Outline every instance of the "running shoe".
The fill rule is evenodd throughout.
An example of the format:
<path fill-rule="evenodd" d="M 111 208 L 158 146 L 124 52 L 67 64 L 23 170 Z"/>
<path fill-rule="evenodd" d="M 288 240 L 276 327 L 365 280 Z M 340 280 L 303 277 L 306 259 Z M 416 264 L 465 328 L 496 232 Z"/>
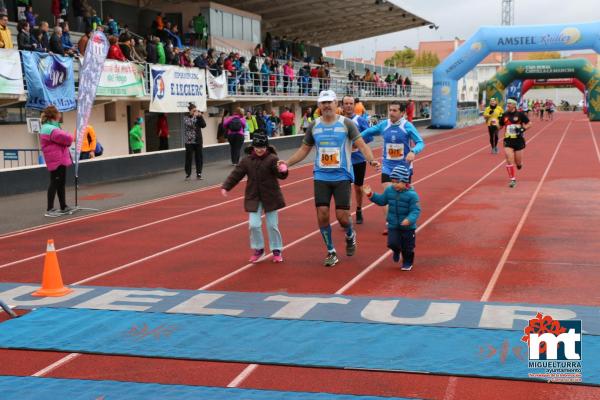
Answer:
<path fill-rule="evenodd" d="M 273 250 L 273 260 L 271 260 L 275 263 L 279 263 L 283 262 L 283 258 L 280 250 Z"/>
<path fill-rule="evenodd" d="M 201 174 L 199 173 L 198 172 L 196 176 L 197 180 L 201 180 L 203 179 Z"/>
<path fill-rule="evenodd" d="M 75 212 L 75 208 L 74 208 L 67 206 L 59 211 L 58 210 L 59 215 L 70 215 L 74 213 Z"/>
<path fill-rule="evenodd" d="M 517 185 L 517 181 L 514 179 L 512 179 L 509 183 L 509 187 L 512 188 L 513 188 Z"/>
<path fill-rule="evenodd" d="M 258 262 L 259 260 L 262 256 L 264 252 L 264 249 L 255 249 L 253 253 L 249 259 L 249 262 L 254 263 Z"/>
<path fill-rule="evenodd" d="M 382 233 L 382 235 L 387 236 L 388 234 L 388 229 L 386 228 Z"/>
<path fill-rule="evenodd" d="M 186 182 L 188 180 L 190 180 L 190 175 L 186 175 L 185 178 Z"/>
<path fill-rule="evenodd" d="M 403 264 L 401 268 L 402 271 L 410 271 L 412 269 L 413 265 L 409 264 Z"/>
<path fill-rule="evenodd" d="M 361 210 L 357 210 L 356 213 L 356 224 L 363 224 L 363 217 L 362 212 Z"/>
<path fill-rule="evenodd" d="M 61 215 L 57 209 L 53 208 L 54 209 L 48 210 L 46 211 L 44 215 L 46 217 L 53 218 L 61 216 Z"/>
<path fill-rule="evenodd" d="M 354 231 L 351 237 L 346 237 L 346 255 L 348 256 L 352 256 L 355 254 L 357 242 L 356 244 L 356 232 Z"/>
<path fill-rule="evenodd" d="M 396 251 L 394 251 L 393 254 L 393 261 L 395 262 L 399 262 L 400 258 L 400 252 Z"/>
<path fill-rule="evenodd" d="M 324 266 L 327 267 L 332 267 L 339 262 L 339 260 L 335 252 L 329 252 L 327 256 L 324 261 Z"/>

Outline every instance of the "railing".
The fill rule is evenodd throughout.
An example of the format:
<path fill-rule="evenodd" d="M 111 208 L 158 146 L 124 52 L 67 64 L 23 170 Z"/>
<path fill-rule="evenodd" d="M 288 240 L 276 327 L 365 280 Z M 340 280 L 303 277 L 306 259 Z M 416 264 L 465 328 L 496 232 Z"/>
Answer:
<path fill-rule="evenodd" d="M 291 78 L 280 73 L 276 74 L 272 73 L 266 74 L 246 72 L 236 73 L 228 77 L 228 92 L 230 96 L 317 96 L 321 90 L 333 90 L 338 96 L 347 95 L 362 98 L 384 97 L 401 98 L 431 99 L 432 89 L 419 85 L 402 86 L 394 84 L 354 81 L 326 78 L 317 78 L 304 76 Z"/>
<path fill-rule="evenodd" d="M 36 165 L 43 164 L 43 159 L 41 156 L 41 151 L 38 149 L 0 149 L 1 154 L 2 152 L 3 165 L 3 169 L 17 167 L 21 166 Z"/>
<path fill-rule="evenodd" d="M 480 110 L 476 107 L 468 107 L 466 108 L 459 108 L 457 111 L 457 128 L 461 128 L 474 125 L 479 124 L 483 122 L 483 118 Z"/>
<path fill-rule="evenodd" d="M 351 81 L 343 79 L 329 78 L 298 77 L 296 68 L 294 79 L 290 79 L 281 72 L 264 74 L 259 72 L 253 73 L 246 71 L 241 72 L 237 71 L 232 76 L 228 77 L 228 91 L 230 96 L 317 96 L 321 90 L 331 89 L 340 96 L 345 95 L 362 98 L 375 98 L 380 97 L 430 100 L 432 95 L 432 89 L 415 83 L 411 85 L 405 85 L 388 84 L 382 81 L 377 83 L 373 82 Z M 146 92 L 150 93 L 150 64 L 144 63 L 133 63 L 144 66 L 144 79 Z M 74 57 L 74 70 L 75 88 L 78 89 L 79 81 L 80 58 Z M 25 78 L 23 86 L 27 89 Z"/>

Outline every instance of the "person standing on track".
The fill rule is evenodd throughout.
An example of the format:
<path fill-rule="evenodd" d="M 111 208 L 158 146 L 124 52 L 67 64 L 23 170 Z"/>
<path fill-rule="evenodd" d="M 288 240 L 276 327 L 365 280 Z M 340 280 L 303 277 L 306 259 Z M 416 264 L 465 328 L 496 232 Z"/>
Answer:
<path fill-rule="evenodd" d="M 391 206 L 387 216 L 387 225 L 389 230 L 388 241 L 388 246 L 393 252 L 393 262 L 399 262 L 401 253 L 403 260 L 401 269 L 408 272 L 412 269 L 414 261 L 414 252 L 416 236 L 416 223 L 421 211 L 419 201 L 419 197 L 409 183 L 410 177 L 410 170 L 402 164 L 395 167 L 390 175 L 391 181 L 391 186 L 387 187 L 382 194 L 374 193 L 368 185 L 365 185 L 363 189 L 368 198 L 374 203 L 381 206 Z"/>
<path fill-rule="evenodd" d="M 275 148 L 269 145 L 267 136 L 264 131 L 259 129 L 255 131 L 252 143 L 245 151 L 248 155 L 239 162 L 223 184 L 221 190 L 223 197 L 246 176 L 248 177 L 245 193 L 244 203 L 245 209 L 249 214 L 250 242 L 252 253 L 249 261 L 256 264 L 264 254 L 264 239 L 262 231 L 262 213 L 264 209 L 269 239 L 269 245 L 273 255 L 273 262 L 278 263 L 283 262 L 282 252 L 283 246 L 281 234 L 278 227 L 278 215 L 277 210 L 285 207 L 285 201 L 277 179 L 286 179 L 289 173 L 285 164 L 278 164 L 278 157 Z"/>
<path fill-rule="evenodd" d="M 486 122 L 488 128 L 489 138 L 491 149 L 491 154 L 498 154 L 498 150 L 497 146 L 498 140 L 499 120 L 503 113 L 502 107 L 498 106 L 496 98 L 491 98 L 489 106 L 485 110 L 483 115 Z"/>
<path fill-rule="evenodd" d="M 352 155 L 351 157 L 354 175 L 354 189 L 356 201 L 356 224 L 363 224 L 362 206 L 363 202 L 363 195 L 362 188 L 364 181 L 366 170 L 366 160 L 364 156 L 354 144 L 352 147 Z M 353 97 L 349 96 L 343 96 L 342 103 L 343 115 L 354 122 L 360 133 L 369 128 L 369 124 L 367 119 L 359 115 L 355 115 L 355 101 Z"/>
<path fill-rule="evenodd" d="M 504 146 L 507 165 L 506 168 L 510 179 L 509 186 L 512 188 L 516 186 L 516 172 L 515 167 L 520 170 L 522 167 L 522 152 L 526 145 L 524 137 L 524 133 L 531 125 L 529 118 L 523 112 L 516 110 L 517 104 L 516 100 L 511 98 L 507 100 L 507 109 L 500 119 L 500 126 L 505 128 L 504 139 Z"/>
<path fill-rule="evenodd" d="M 420 153 L 425 146 L 424 142 L 414 125 L 403 118 L 406 107 L 398 101 L 392 101 L 389 105 L 389 118 L 370 128 L 362 132 L 361 135 L 366 142 L 370 142 L 374 136 L 383 135 L 384 143 L 383 167 L 381 181 L 385 189 L 390 185 L 390 175 L 393 169 L 399 165 L 403 165 L 409 168 L 412 178 L 412 164 L 416 155 Z M 387 228 L 382 234 L 387 235 L 388 231 Z M 387 217 L 387 206 L 384 212 Z"/>
<path fill-rule="evenodd" d="M 321 116 L 310 124 L 304 137 L 302 146 L 285 162 L 289 167 L 306 158 L 314 146 L 316 151 L 316 157 L 314 163 L 314 186 L 315 202 L 319 227 L 328 252 L 324 262 L 325 267 L 331 267 L 339 262 L 333 242 L 330 220 L 330 207 L 331 197 L 335 199 L 336 217 L 340 224 L 345 229 L 346 249 L 346 256 L 353 256 L 356 250 L 356 233 L 353 227 L 350 215 L 351 191 L 351 183 L 355 180 L 351 162 L 351 148 L 354 143 L 363 154 L 370 165 L 379 168 L 379 164 L 374 158 L 370 147 L 366 145 L 354 123 L 345 117 L 336 115 L 337 101 L 335 92 L 328 90 L 320 91 L 318 103 Z"/>

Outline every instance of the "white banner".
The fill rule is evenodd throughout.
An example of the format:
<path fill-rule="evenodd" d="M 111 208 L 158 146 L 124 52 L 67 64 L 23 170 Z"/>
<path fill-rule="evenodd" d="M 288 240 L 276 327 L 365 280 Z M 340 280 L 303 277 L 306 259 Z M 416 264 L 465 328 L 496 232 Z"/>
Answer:
<path fill-rule="evenodd" d="M 127 96 L 138 97 L 145 96 L 144 83 L 143 74 L 144 76 L 144 67 L 140 65 L 128 62 L 121 62 L 114 60 L 106 60 L 103 69 L 99 84 L 96 93 L 97 96 L 117 97 Z"/>
<path fill-rule="evenodd" d="M 21 63 L 18 50 L 14 49 L 0 49 L 0 74 L 0 93 L 5 94 L 24 94 L 23 76 L 21 67 Z"/>
<path fill-rule="evenodd" d="M 194 103 L 199 111 L 206 111 L 207 105 L 207 100 L 205 84 L 205 70 L 197 68 L 188 68 L 172 66 L 158 65 L 152 65 L 151 70 L 151 95 L 150 112 L 179 113 L 188 112 L 188 107 L 189 103 Z"/>
<path fill-rule="evenodd" d="M 210 73 L 205 74 L 207 77 L 208 95 L 210 99 L 223 99 L 228 96 L 228 92 L 227 77 L 226 73 L 222 73 L 219 77 L 215 77 Z"/>

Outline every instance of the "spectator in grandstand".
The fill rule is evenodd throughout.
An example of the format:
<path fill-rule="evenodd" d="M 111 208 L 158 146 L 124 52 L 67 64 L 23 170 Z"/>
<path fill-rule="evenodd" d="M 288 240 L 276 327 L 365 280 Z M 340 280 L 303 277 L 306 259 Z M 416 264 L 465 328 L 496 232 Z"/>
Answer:
<path fill-rule="evenodd" d="M 281 72 L 279 62 L 275 59 L 273 59 L 271 63 L 271 73 L 269 77 L 269 89 L 272 94 L 277 94 L 277 89 L 279 82 L 281 78 Z"/>
<path fill-rule="evenodd" d="M 166 31 L 165 33 L 164 30 L 165 26 L 164 19 L 164 13 L 160 12 L 158 12 L 156 17 L 152 24 L 152 27 L 151 27 L 153 35 L 158 37 L 161 41 L 166 41 L 167 37 Z"/>
<path fill-rule="evenodd" d="M 56 107 L 52 105 L 45 108 L 41 115 L 42 128 L 40 134 L 40 140 L 46 166 L 50 173 L 50 182 L 47 193 L 47 209 L 44 215 L 47 217 L 57 217 L 70 214 L 75 211 L 66 204 L 66 196 L 65 192 L 66 178 L 66 168 L 72 164 L 69 148 L 73 141 L 73 137 L 68 133 L 61 129 L 60 121 L 61 117 L 60 113 Z M 54 209 L 54 200 L 57 195 L 60 203 L 60 210 Z"/>
<path fill-rule="evenodd" d="M 75 17 L 75 28 L 77 32 L 81 32 L 85 30 L 84 24 L 85 6 L 83 0 L 73 0 L 73 13 Z"/>
<path fill-rule="evenodd" d="M 305 134 L 310 124 L 313 120 L 312 109 L 311 107 L 308 107 L 305 111 L 302 118 L 302 130 Z"/>
<path fill-rule="evenodd" d="M 411 95 L 412 87 L 412 83 L 409 77 L 407 76 L 404 80 L 404 91 L 407 97 Z"/>
<path fill-rule="evenodd" d="M 264 49 L 261 43 L 258 43 L 254 49 L 254 56 L 257 57 L 264 57 L 265 53 Z"/>
<path fill-rule="evenodd" d="M 107 59 L 111 59 L 121 61 L 123 62 L 128 60 L 127 59 L 124 55 L 118 43 L 118 40 L 116 36 L 109 36 L 109 43 L 110 45 L 109 50 L 107 55 Z"/>
<path fill-rule="evenodd" d="M 31 31 L 31 40 L 35 47 L 34 51 L 41 52 L 47 52 L 47 50 L 46 49 L 42 47 L 41 42 L 42 44 L 43 32 L 38 28 L 36 28 Z"/>
<path fill-rule="evenodd" d="M 49 26 L 48 22 L 44 21 L 40 21 L 40 29 L 41 35 L 39 43 L 41 48 L 44 49 L 45 52 L 49 51 L 50 37 L 49 30 Z"/>
<path fill-rule="evenodd" d="M 167 119 L 166 114 L 162 113 L 158 116 L 156 129 L 159 140 L 159 150 L 168 150 L 169 146 L 168 140 L 169 138 L 169 128 Z"/>
<path fill-rule="evenodd" d="M 244 130 L 246 126 L 246 122 L 244 116 L 243 117 L 244 111 L 241 107 L 237 107 L 232 115 L 226 118 L 225 119 L 223 124 L 226 134 L 228 142 L 229 140 L 232 165 L 236 165 L 239 161 L 241 149 L 244 141 Z"/>
<path fill-rule="evenodd" d="M 250 78 L 252 80 L 253 86 L 253 93 L 255 94 L 259 94 L 260 92 L 260 78 L 258 66 L 257 61 L 257 56 L 252 56 L 249 62 L 249 66 Z"/>
<path fill-rule="evenodd" d="M 285 106 L 284 111 L 280 116 L 280 118 L 283 128 L 283 132 L 284 136 L 288 136 L 294 134 L 295 120 L 295 114 L 291 112 L 290 108 Z"/>
<path fill-rule="evenodd" d="M 281 254 L 283 247 L 282 239 L 278 226 L 277 210 L 285 207 L 285 201 L 277 179 L 285 179 L 288 174 L 287 166 L 277 164 L 279 160 L 275 148 L 269 145 L 268 137 L 260 130 L 255 136 L 251 145 L 246 150 L 247 154 L 231 173 L 223 184 L 221 191 L 224 196 L 246 176 L 248 177 L 245 192 L 244 206 L 245 211 L 249 212 L 250 242 L 252 253 L 249 261 L 256 264 L 264 254 L 265 245 L 262 230 L 262 214 L 264 209 L 269 239 L 269 246 L 273 254 L 273 262 L 277 263 L 284 262 Z"/>
<path fill-rule="evenodd" d="M 33 13 L 33 8 L 30 4 L 26 9 L 25 14 L 25 18 L 29 24 L 30 25 L 30 29 L 33 29 L 37 24 L 37 20 L 38 14 Z"/>
<path fill-rule="evenodd" d="M 145 56 L 140 55 L 137 51 L 136 44 L 136 40 L 132 37 L 130 37 L 127 43 L 130 49 L 132 61 L 140 63 L 144 63 L 145 61 Z M 145 49 L 142 45 L 141 49 L 145 52 Z"/>
<path fill-rule="evenodd" d="M 54 32 L 50 38 L 50 42 L 49 51 L 55 54 L 63 56 L 72 55 L 72 52 L 68 53 L 64 48 L 62 44 L 62 29 L 59 25 L 54 27 Z"/>
<path fill-rule="evenodd" d="M 5 14 L 0 14 L 0 48 L 9 49 L 13 48 L 11 33 L 8 27 L 8 16 Z"/>
<path fill-rule="evenodd" d="M 203 144 L 202 129 L 206 127 L 206 123 L 201 112 L 196 107 L 194 103 L 189 103 L 188 108 L 188 114 L 183 118 L 184 127 L 185 149 L 186 149 L 185 166 L 186 180 L 190 178 L 192 170 L 192 156 L 195 160 L 196 172 L 197 179 L 202 179 L 203 157 Z"/>
<path fill-rule="evenodd" d="M 193 64 L 194 66 L 198 68 L 205 69 L 208 67 L 208 60 L 207 53 L 204 52 L 194 59 Z"/>
<path fill-rule="evenodd" d="M 94 31 L 100 28 L 104 29 L 103 28 L 103 23 L 100 17 L 97 16 L 97 11 L 92 9 L 91 14 L 91 24 L 92 28 Z"/>
<path fill-rule="evenodd" d="M 17 26 L 18 33 L 17 37 L 18 49 L 21 50 L 32 51 L 36 51 L 37 45 L 32 39 L 30 32 L 30 27 L 29 23 L 25 20 L 20 20 Z"/>
<path fill-rule="evenodd" d="M 149 35 L 146 42 L 146 55 L 147 53 L 146 59 L 147 63 L 154 64 L 158 63 L 157 46 L 156 48 L 155 38 L 151 35 Z"/>
<path fill-rule="evenodd" d="M 129 140 L 130 146 L 132 153 L 136 154 L 141 153 L 144 145 L 142 125 L 144 121 L 143 117 L 139 117 L 132 128 L 129 132 Z"/>
<path fill-rule="evenodd" d="M 75 54 L 77 51 L 74 45 L 72 44 L 70 36 L 70 31 L 69 24 L 66 20 L 60 24 L 60 25 L 62 29 L 62 34 L 61 39 L 62 45 L 65 51 L 66 52 L 70 55 Z"/>
<path fill-rule="evenodd" d="M 183 45 L 181 39 L 179 35 L 179 31 L 177 23 L 172 25 L 170 22 L 167 22 L 165 27 L 164 30 L 173 44 L 173 46 L 182 49 Z"/>
<path fill-rule="evenodd" d="M 77 46 L 78 48 L 79 53 L 83 56 L 87 47 L 92 32 L 90 27 L 86 27 L 85 33 L 82 36 L 78 42 Z"/>
<path fill-rule="evenodd" d="M 179 60 L 178 55 L 176 58 L 175 55 L 174 48 L 169 38 L 164 46 L 166 64 L 173 65 L 179 65 Z"/>
<path fill-rule="evenodd" d="M 396 80 L 396 95 L 399 96 L 403 96 L 404 94 L 404 80 L 402 76 L 400 75 L 399 74 Z"/>
<path fill-rule="evenodd" d="M 157 63 L 163 65 L 167 64 L 165 49 L 163 44 L 158 37 L 154 37 L 154 44 L 156 48 L 157 59 Z"/>
<path fill-rule="evenodd" d="M 109 14 L 108 17 L 107 27 L 107 31 L 108 35 L 113 35 L 119 37 L 120 33 L 120 29 L 118 24 L 116 20 L 114 19 L 112 15 Z"/>
<path fill-rule="evenodd" d="M 277 115 L 276 110 L 272 107 L 270 116 L 271 130 L 272 136 L 279 136 L 280 132 L 281 120 Z"/>
<path fill-rule="evenodd" d="M 287 94 L 293 92 L 292 88 L 294 80 L 294 75 L 293 62 L 289 59 L 283 67 L 283 88 L 284 94 Z"/>
<path fill-rule="evenodd" d="M 415 112 L 415 104 L 413 100 L 411 99 L 409 99 L 406 108 L 406 119 L 410 122 L 412 123 L 414 118 Z"/>
<path fill-rule="evenodd" d="M 354 81 L 358 80 L 358 78 L 354 70 L 355 69 L 351 69 L 351 70 L 348 75 L 349 82 L 350 81 Z"/>
<path fill-rule="evenodd" d="M 134 48 L 138 58 L 139 62 L 146 62 L 147 58 L 147 54 L 145 42 L 143 38 L 139 37 L 135 38 L 134 39 Z"/>
<path fill-rule="evenodd" d="M 95 157 L 95 152 L 97 141 L 96 133 L 92 125 L 88 125 L 84 130 L 82 135 L 83 139 L 81 147 L 80 160 L 91 159 Z"/>
<path fill-rule="evenodd" d="M 184 67 L 193 67 L 193 64 L 191 58 L 191 48 L 187 48 L 179 55 L 180 59 L 180 65 Z"/>
<path fill-rule="evenodd" d="M 262 88 L 263 94 L 267 94 L 269 91 L 269 84 L 271 72 L 271 61 L 269 57 L 266 57 L 262 65 L 260 72 L 261 72 Z"/>
<path fill-rule="evenodd" d="M 54 17 L 54 24 L 57 25 L 62 21 L 60 21 L 61 11 L 61 0 L 52 0 L 51 5 L 51 13 Z"/>

